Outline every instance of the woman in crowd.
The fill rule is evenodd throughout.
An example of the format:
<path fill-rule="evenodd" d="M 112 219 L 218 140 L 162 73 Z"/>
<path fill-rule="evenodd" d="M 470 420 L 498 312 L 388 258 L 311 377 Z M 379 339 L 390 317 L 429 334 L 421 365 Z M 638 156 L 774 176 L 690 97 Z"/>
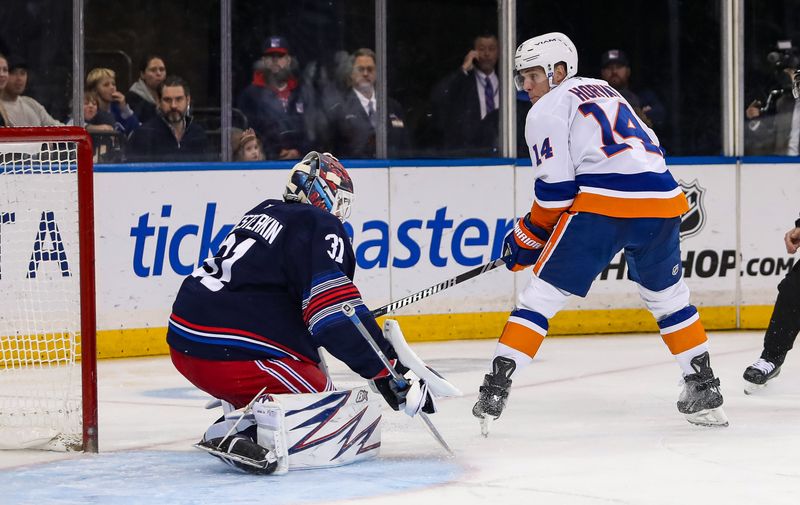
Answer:
<path fill-rule="evenodd" d="M 142 62 L 140 69 L 140 78 L 130 87 L 126 97 L 128 103 L 140 121 L 144 123 L 157 114 L 158 92 L 158 87 L 166 79 L 166 69 L 164 61 L 160 56 L 154 55 L 148 55 Z"/>

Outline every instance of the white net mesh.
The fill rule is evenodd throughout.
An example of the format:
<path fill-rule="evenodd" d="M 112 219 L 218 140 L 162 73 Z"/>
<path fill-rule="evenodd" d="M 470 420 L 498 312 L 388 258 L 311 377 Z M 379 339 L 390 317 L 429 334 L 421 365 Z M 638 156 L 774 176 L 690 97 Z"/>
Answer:
<path fill-rule="evenodd" d="M 0 448 L 42 448 L 60 450 L 80 447 L 82 430 L 80 348 L 80 307 L 77 173 L 77 145 L 73 142 L 0 142 Z"/>

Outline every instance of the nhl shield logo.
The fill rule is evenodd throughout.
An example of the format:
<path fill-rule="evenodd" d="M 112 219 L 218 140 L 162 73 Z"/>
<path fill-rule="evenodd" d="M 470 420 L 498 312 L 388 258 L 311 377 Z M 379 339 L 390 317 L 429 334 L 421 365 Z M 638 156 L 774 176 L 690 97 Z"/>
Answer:
<path fill-rule="evenodd" d="M 704 228 L 706 220 L 706 212 L 704 202 L 705 189 L 701 187 L 696 179 L 689 184 L 687 184 L 682 181 L 678 181 L 680 186 L 686 197 L 689 205 L 689 210 L 681 217 L 680 232 L 680 238 L 683 239 L 696 235 Z"/>

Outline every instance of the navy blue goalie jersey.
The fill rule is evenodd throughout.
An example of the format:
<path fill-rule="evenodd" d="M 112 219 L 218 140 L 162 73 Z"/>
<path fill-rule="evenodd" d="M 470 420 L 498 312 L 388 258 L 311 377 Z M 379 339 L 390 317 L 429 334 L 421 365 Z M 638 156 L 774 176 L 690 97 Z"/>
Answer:
<path fill-rule="evenodd" d="M 168 328 L 167 342 L 175 350 L 201 359 L 228 361 L 289 358 L 319 364 L 318 346 L 324 347 L 362 377 L 371 378 L 383 371 L 384 366 L 354 325 L 342 312 L 342 305 L 346 302 L 354 306 L 359 317 L 389 359 L 396 357 L 391 345 L 386 341 L 352 281 L 355 268 L 354 252 L 342 223 L 330 213 L 308 204 L 266 200 L 245 214 L 226 238 L 216 255 L 208 259 L 183 281 L 173 306 Z"/>

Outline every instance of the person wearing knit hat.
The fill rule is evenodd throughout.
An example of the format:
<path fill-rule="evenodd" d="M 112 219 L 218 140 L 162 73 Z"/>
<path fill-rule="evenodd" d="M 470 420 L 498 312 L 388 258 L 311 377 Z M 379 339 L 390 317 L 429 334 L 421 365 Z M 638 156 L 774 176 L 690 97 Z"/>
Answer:
<path fill-rule="evenodd" d="M 235 128 L 231 135 L 231 144 L 233 153 L 234 161 L 256 161 L 265 159 L 262 145 L 255 132 L 251 127 L 243 131 Z"/>

